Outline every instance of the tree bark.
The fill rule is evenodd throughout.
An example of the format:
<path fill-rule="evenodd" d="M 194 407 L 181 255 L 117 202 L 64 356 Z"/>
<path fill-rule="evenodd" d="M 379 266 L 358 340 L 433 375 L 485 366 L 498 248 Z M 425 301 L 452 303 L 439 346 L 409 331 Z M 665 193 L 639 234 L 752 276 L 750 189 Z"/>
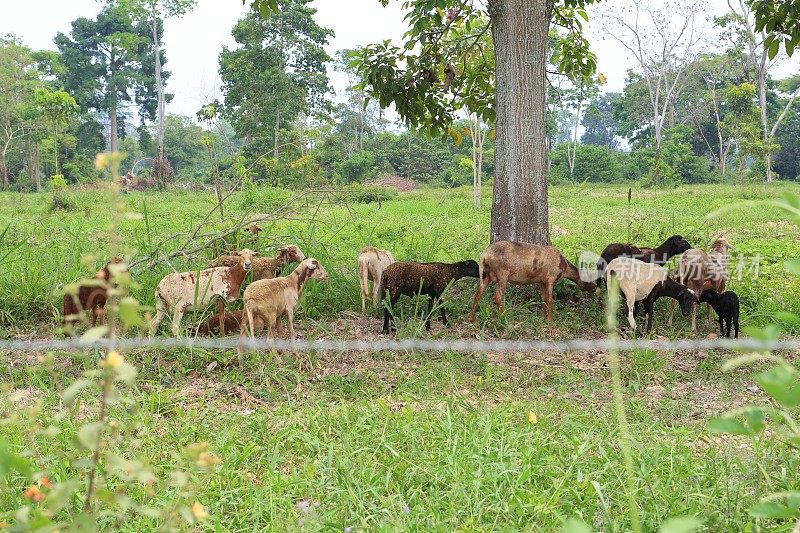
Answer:
<path fill-rule="evenodd" d="M 164 131 L 165 101 L 164 88 L 162 80 L 162 66 L 160 56 L 160 44 L 157 29 L 157 23 L 158 19 L 154 3 L 153 8 L 151 24 L 155 58 L 155 82 L 157 90 L 157 133 L 158 151 L 159 155 L 164 155 Z"/>
<path fill-rule="evenodd" d="M 490 0 L 489 7 L 496 58 L 496 103 L 495 174 L 491 226 L 491 242 L 509 240 L 540 244 L 549 244 L 547 181 L 548 158 L 546 148 L 546 61 L 548 57 L 547 39 L 553 7 L 553 0 Z"/>
<path fill-rule="evenodd" d="M 9 191 L 9 183 L 8 168 L 5 160 L 0 160 L 0 177 L 2 177 L 2 191 Z"/>
<path fill-rule="evenodd" d="M 276 112 L 276 115 L 274 131 L 274 149 L 273 156 L 276 160 L 279 156 L 279 151 L 280 129 L 280 117 L 281 113 L 279 108 Z"/>
<path fill-rule="evenodd" d="M 118 152 L 118 143 L 117 120 L 117 114 L 116 103 L 113 103 L 109 109 L 110 132 L 109 139 L 109 152 Z"/>

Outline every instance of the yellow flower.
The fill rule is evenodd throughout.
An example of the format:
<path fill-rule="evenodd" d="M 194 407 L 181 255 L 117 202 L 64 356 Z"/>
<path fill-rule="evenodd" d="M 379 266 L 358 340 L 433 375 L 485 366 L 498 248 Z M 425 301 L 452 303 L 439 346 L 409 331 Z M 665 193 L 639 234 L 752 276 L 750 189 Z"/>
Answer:
<path fill-rule="evenodd" d="M 203 505 L 196 501 L 192 506 L 192 513 L 197 520 L 203 520 L 209 516 L 205 509 Z"/>
<path fill-rule="evenodd" d="M 203 452 L 198 455 L 197 464 L 202 467 L 206 467 L 215 465 L 220 463 L 222 461 L 218 456 L 211 452 Z"/>
<path fill-rule="evenodd" d="M 529 410 L 528 415 L 528 420 L 530 424 L 537 424 L 538 422 L 538 418 L 535 412 Z"/>
<path fill-rule="evenodd" d="M 117 351 L 111 351 L 106 357 L 105 362 L 106 366 L 110 368 L 117 368 L 122 365 L 125 361 L 123 356 Z"/>
<path fill-rule="evenodd" d="M 95 167 L 101 171 L 106 169 L 109 163 L 108 153 L 101 152 L 96 155 L 95 162 Z"/>
<path fill-rule="evenodd" d="M 606 77 L 603 73 L 599 73 L 597 77 L 598 83 L 602 85 L 603 84 L 606 82 Z"/>

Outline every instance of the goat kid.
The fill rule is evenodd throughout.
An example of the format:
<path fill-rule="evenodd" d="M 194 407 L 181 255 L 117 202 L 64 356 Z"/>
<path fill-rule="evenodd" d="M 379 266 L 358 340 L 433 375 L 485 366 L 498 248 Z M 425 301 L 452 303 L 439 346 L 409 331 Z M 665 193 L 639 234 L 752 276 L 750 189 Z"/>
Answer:
<path fill-rule="evenodd" d="M 732 291 L 726 291 L 720 294 L 712 289 L 707 289 L 702 294 L 699 301 L 708 303 L 714 310 L 717 313 L 720 330 L 720 336 L 730 338 L 732 325 L 735 333 L 734 338 L 738 339 L 739 327 L 740 301 L 737 294 Z M 725 329 L 723 331 L 723 321 L 725 325 Z"/>
<path fill-rule="evenodd" d="M 65 336 L 70 337 L 74 323 L 80 320 L 83 313 L 90 310 L 92 314 L 92 327 L 96 326 L 97 320 L 103 317 L 108 296 L 108 292 L 111 288 L 111 282 L 114 275 L 126 271 L 123 258 L 115 257 L 101 269 L 95 273 L 92 279 L 83 282 L 76 286 L 66 286 L 63 299 L 62 316 L 62 328 Z"/>

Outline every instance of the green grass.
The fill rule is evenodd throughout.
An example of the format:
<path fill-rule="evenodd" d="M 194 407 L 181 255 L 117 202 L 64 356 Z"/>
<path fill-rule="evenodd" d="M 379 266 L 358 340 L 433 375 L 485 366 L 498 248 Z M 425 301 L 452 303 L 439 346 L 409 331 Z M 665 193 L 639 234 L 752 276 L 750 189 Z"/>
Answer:
<path fill-rule="evenodd" d="M 340 531 L 344 529 L 429 531 L 554 530 L 568 517 L 580 516 L 597 531 L 624 531 L 630 528 L 620 438 L 611 403 L 611 378 L 603 354 L 316 353 L 297 358 L 289 354 L 249 354 L 239 366 L 234 352 L 194 350 L 139 351 L 125 355 L 140 370 L 137 386 L 124 392 L 130 403 L 113 406 L 111 415 L 130 429 L 114 445 L 115 453 L 144 462 L 161 481 L 182 464 L 175 451 L 204 440 L 223 462 L 201 474 L 193 497 L 210 512 L 207 529 L 231 531 L 272 530 Z M 750 380 L 751 371 L 722 372 L 721 365 L 732 356 L 726 352 L 672 353 L 639 351 L 622 355 L 622 378 L 633 439 L 636 497 L 646 531 L 654 531 L 668 516 L 698 516 L 706 531 L 791 530 L 792 523 L 750 519 L 747 509 L 761 497 L 774 491 L 799 490 L 800 455 L 769 438 L 756 451 L 745 438 L 712 436 L 705 428 L 707 418 L 748 402 L 766 400 Z M 688 186 L 670 190 L 635 190 L 630 208 L 624 186 L 551 188 L 553 243 L 572 259 L 580 249 L 599 251 L 610 241 L 656 244 L 675 232 L 704 247 L 720 232 L 736 246 L 735 254 L 764 256 L 757 280 L 745 277 L 730 284 L 742 297 L 744 325 L 765 325 L 776 310 L 800 312 L 798 283 L 783 272 L 783 261 L 800 255 L 800 232 L 776 208 L 736 208 L 710 220 L 707 213 L 738 202 L 771 199 L 799 188 L 784 184 L 769 187 Z M 376 315 L 360 319 L 354 256 L 367 243 L 389 248 L 398 259 L 443 260 L 476 259 L 488 240 L 490 198 L 481 210 L 472 209 L 467 188 L 408 192 L 382 205 L 310 206 L 263 232 L 263 247 L 293 242 L 322 261 L 332 277 L 327 284 L 310 286 L 299 311 L 297 329 L 307 337 L 377 338 L 380 322 Z M 0 267 L 0 335 L 52 336 L 58 321 L 58 291 L 65 284 L 92 273 L 108 255 L 109 241 L 104 231 L 111 211 L 98 191 L 69 192 L 82 211 L 48 213 L 49 195 L 0 194 L 0 220 L 11 222 L 0 249 L 13 251 Z M 13 394 L 0 400 L 0 414 L 19 418 L 0 427 L 0 440 L 7 439 L 14 450 L 33 449 L 36 468 L 57 482 L 86 475 L 77 460 L 87 455 L 73 443 L 77 428 L 97 414 L 97 390 L 82 392 L 77 407 L 65 408 L 58 395 L 84 371 L 97 365 L 95 357 L 50 353 L 41 365 L 33 354 L 1 354 L 0 385 Z M 538 292 L 514 287 L 507 292 L 508 313 L 499 318 L 486 294 L 476 326 L 463 323 L 476 282 L 466 279 L 453 288 L 446 304 L 454 326 L 445 330 L 435 321 L 433 337 L 562 338 L 603 335 L 603 300 L 577 295 L 565 283 L 557 292 L 552 325 L 541 321 Z M 148 216 L 119 220 L 128 256 L 136 256 L 166 237 L 191 230 L 212 206 L 211 193 L 133 193 L 122 198 L 130 210 Z M 12 523 L 28 481 L 15 474 L 0 480 L 0 521 Z M 287 198 L 285 192 L 263 189 L 247 207 L 235 196 L 226 214 L 268 213 Z M 137 297 L 151 305 L 153 287 L 169 269 L 161 267 L 135 273 Z M 657 335 L 687 337 L 689 321 L 681 316 L 673 329 L 666 328 L 666 303 L 661 302 L 655 323 Z M 153 528 L 158 521 L 129 511 L 122 525 L 107 518 L 101 525 L 135 531 Z M 138 485 L 129 494 L 156 507 L 170 505 L 178 493 L 168 487 L 150 496 Z M 411 302 L 403 304 L 400 336 L 424 335 Z M 209 255 L 175 262 L 176 268 L 201 268 Z M 77 493 L 59 517 L 75 516 L 81 507 Z M 31 429 L 50 425 L 58 430 L 53 438 Z M 165 244 L 166 252 L 180 246 L 177 238 Z M 80 258 L 91 253 L 96 261 L 82 265 Z M 709 333 L 702 310 L 701 337 Z M 110 477 L 108 488 L 121 486 L 121 480 Z M 531 410 L 539 417 L 535 425 L 527 420 Z"/>

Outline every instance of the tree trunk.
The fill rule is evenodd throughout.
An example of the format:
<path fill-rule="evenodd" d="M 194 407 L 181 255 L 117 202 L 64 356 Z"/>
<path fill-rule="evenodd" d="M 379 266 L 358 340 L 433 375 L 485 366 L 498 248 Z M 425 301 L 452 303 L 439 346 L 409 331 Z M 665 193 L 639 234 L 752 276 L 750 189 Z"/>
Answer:
<path fill-rule="evenodd" d="M 770 129 L 768 125 L 767 113 L 766 82 L 766 61 L 765 57 L 766 52 L 762 52 L 762 62 L 756 71 L 759 96 L 760 119 L 762 130 L 762 140 L 764 141 L 766 174 L 765 181 L 768 183 L 772 181 L 771 160 L 771 152 L 769 148 L 769 141 Z"/>
<path fill-rule="evenodd" d="M 4 159 L 0 161 L 0 177 L 2 177 L 2 191 L 9 191 L 9 183 L 8 168 L 6 163 Z"/>
<path fill-rule="evenodd" d="M 274 149 L 273 156 L 276 160 L 279 156 L 279 144 L 280 114 L 281 116 L 280 110 L 276 110 L 276 115 L 274 133 Z"/>
<path fill-rule="evenodd" d="M 155 81 L 157 92 L 157 132 L 158 152 L 159 156 L 164 154 L 164 132 L 165 100 L 164 89 L 162 79 L 162 66 L 160 56 L 160 43 L 158 38 L 157 25 L 157 16 L 154 3 L 151 24 L 152 34 L 154 46 L 155 62 Z"/>
<path fill-rule="evenodd" d="M 41 185 L 40 178 L 41 171 L 40 166 L 39 145 L 35 142 L 33 142 L 29 155 L 27 168 L 28 178 L 30 182 L 36 184 L 36 190 L 38 191 Z"/>
<path fill-rule="evenodd" d="M 548 57 L 547 40 L 553 6 L 552 0 L 490 0 L 489 7 L 496 58 L 496 104 L 495 171 L 491 225 L 491 241 L 510 240 L 539 244 L 549 244 L 547 185 L 548 159 L 546 149 L 546 61 Z"/>
<path fill-rule="evenodd" d="M 118 152 L 118 143 L 117 120 L 117 114 L 116 103 L 113 103 L 109 109 L 110 132 L 109 139 L 109 152 Z"/>

